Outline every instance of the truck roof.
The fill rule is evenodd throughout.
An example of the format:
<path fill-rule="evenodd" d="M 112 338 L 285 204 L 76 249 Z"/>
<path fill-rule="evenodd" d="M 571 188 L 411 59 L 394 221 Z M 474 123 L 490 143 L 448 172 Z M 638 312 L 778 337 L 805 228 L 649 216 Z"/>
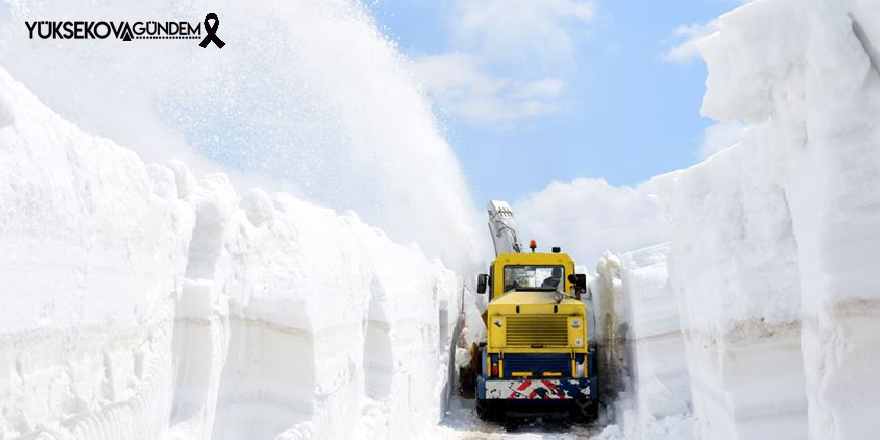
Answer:
<path fill-rule="evenodd" d="M 574 263 L 570 256 L 565 253 L 550 253 L 537 252 L 533 253 L 505 253 L 499 254 L 495 260 L 495 264 L 514 265 L 552 265 L 556 264 L 569 265 L 573 265 Z"/>

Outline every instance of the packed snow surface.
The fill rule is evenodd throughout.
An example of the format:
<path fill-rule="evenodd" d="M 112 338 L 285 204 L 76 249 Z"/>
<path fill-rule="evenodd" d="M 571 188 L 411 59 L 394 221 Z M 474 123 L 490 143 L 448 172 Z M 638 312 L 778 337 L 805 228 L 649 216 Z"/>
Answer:
<path fill-rule="evenodd" d="M 256 188 L 239 196 L 223 174 L 195 178 L 181 162 L 145 165 L 136 154 L 107 140 L 88 135 L 47 109 L 20 84 L 0 69 L 0 280 L 4 319 L 0 323 L 0 439 L 144 439 L 343 438 L 351 436 L 414 438 L 440 421 L 448 390 L 447 362 L 458 291 L 457 277 L 414 247 L 399 246 L 349 212 L 341 215 L 282 193 L 269 194 Z"/>

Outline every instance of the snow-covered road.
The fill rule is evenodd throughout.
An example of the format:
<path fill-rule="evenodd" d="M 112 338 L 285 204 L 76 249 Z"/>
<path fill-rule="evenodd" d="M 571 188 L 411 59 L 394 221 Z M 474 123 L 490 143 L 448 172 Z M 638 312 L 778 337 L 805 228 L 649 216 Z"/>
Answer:
<path fill-rule="evenodd" d="M 589 426 L 544 422 L 513 426 L 505 426 L 480 420 L 475 413 L 473 400 L 464 399 L 454 395 L 450 400 L 448 409 L 444 417 L 430 438 L 471 440 L 484 439 L 494 440 L 499 439 L 549 439 L 566 440 L 585 439 L 590 438 L 597 433 L 597 429 Z"/>

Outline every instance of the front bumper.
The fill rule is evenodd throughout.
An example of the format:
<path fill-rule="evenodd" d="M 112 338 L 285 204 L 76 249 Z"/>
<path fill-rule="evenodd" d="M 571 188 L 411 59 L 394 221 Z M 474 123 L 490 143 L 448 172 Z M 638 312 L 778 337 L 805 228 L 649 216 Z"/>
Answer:
<path fill-rule="evenodd" d="M 557 378 L 489 379 L 483 376 L 477 376 L 476 394 L 478 399 L 577 399 L 582 400 L 594 398 L 594 391 L 589 378 Z"/>

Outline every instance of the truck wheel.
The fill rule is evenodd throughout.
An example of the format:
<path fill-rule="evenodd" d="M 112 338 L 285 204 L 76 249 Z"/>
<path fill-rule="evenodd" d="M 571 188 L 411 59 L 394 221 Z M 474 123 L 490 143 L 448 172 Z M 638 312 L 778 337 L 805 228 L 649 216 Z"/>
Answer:
<path fill-rule="evenodd" d="M 489 402 L 483 399 L 476 399 L 475 410 L 476 408 L 476 413 L 480 419 L 485 420 L 489 420 Z"/>
<path fill-rule="evenodd" d="M 481 364 L 481 353 L 475 342 L 470 349 L 471 360 L 468 364 L 459 368 L 459 390 L 460 396 L 470 399 L 475 397 L 475 393 L 476 380 L 478 373 L 478 369 Z"/>
<path fill-rule="evenodd" d="M 588 406 L 587 413 L 587 418 L 588 422 L 593 422 L 598 419 L 599 405 L 598 401 L 594 400 L 591 400 Z"/>
<path fill-rule="evenodd" d="M 501 420 L 501 409 L 498 401 L 487 399 L 476 399 L 476 404 L 475 406 L 478 417 L 483 420 L 496 422 Z"/>
<path fill-rule="evenodd" d="M 572 419 L 580 423 L 593 423 L 598 417 L 598 403 L 594 400 L 575 400 L 571 413 Z"/>

